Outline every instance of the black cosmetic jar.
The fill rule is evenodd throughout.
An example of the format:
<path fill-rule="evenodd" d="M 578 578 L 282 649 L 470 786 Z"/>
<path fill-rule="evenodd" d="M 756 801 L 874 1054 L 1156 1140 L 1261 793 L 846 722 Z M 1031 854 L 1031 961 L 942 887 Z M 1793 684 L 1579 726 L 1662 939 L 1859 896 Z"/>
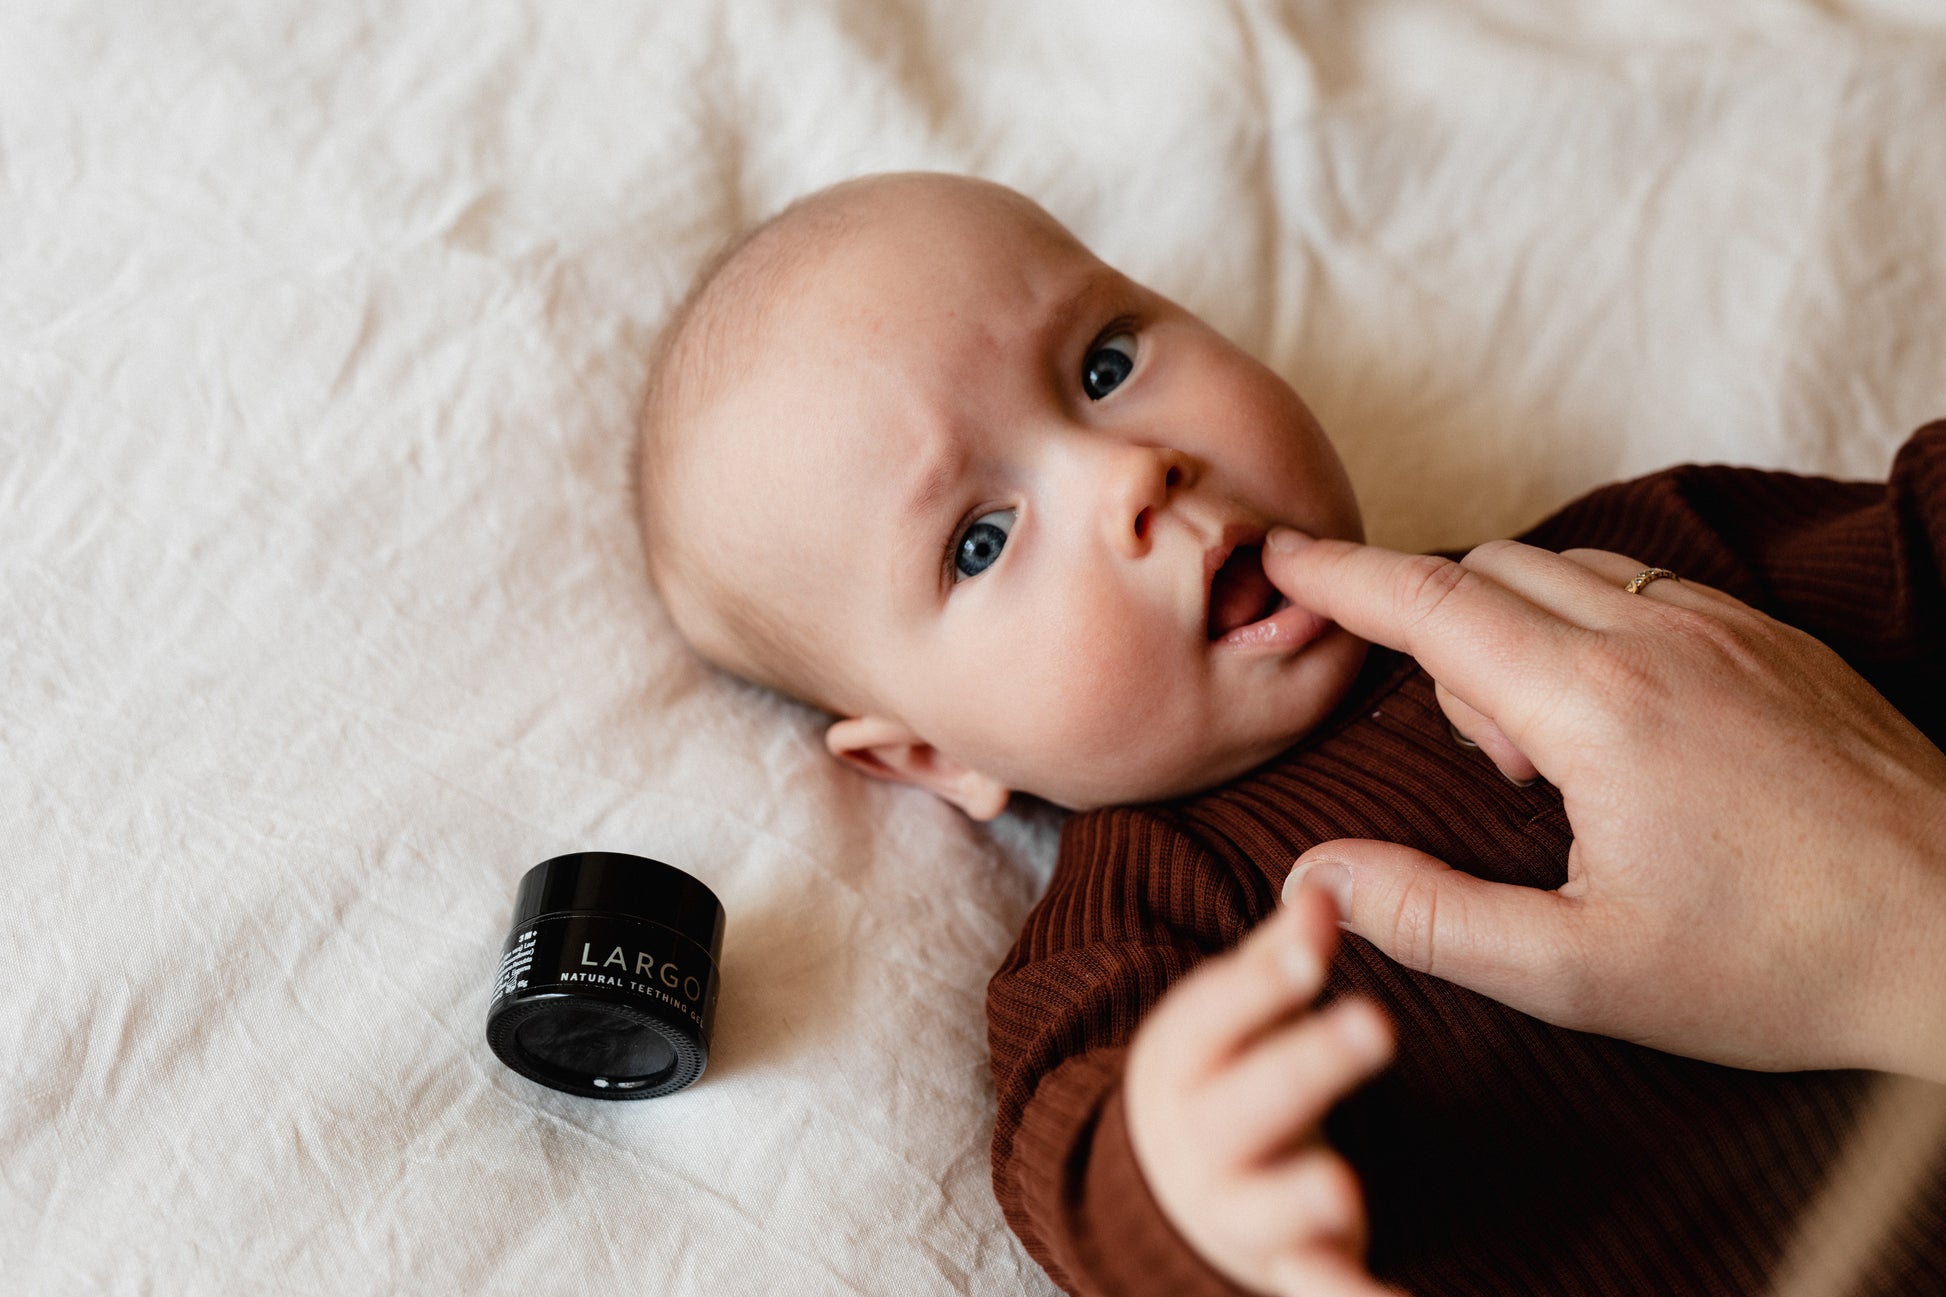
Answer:
<path fill-rule="evenodd" d="M 487 1017 L 487 1042 L 504 1064 L 532 1081 L 572 1094 L 605 1099 L 641 1099 L 669 1094 L 693 1083 L 705 1069 L 716 1001 L 725 912 L 711 889 L 678 868 L 644 857 L 612 852 L 584 852 L 559 856 L 532 867 L 522 878 Z"/>

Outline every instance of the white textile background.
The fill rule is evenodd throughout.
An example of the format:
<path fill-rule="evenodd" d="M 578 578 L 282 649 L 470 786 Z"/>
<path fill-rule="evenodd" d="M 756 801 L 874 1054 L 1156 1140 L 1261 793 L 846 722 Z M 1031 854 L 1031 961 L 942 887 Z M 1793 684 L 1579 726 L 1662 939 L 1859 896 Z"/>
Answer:
<path fill-rule="evenodd" d="M 988 1187 L 983 988 L 1045 873 L 1055 821 L 1013 817 L 989 834 L 920 795 L 862 782 L 822 756 L 815 716 L 699 670 L 646 589 L 627 482 L 628 431 L 649 340 L 701 258 L 733 229 L 828 181 L 887 167 L 969 170 L 1024 188 L 1120 266 L 1198 310 L 1295 381 L 1339 442 L 1380 542 L 1455 547 L 1520 528 L 1594 483 L 1696 458 L 1878 477 L 1909 429 L 1946 411 L 1946 10 L 1925 1 L 1675 0 L 1072 3 L 848 0 L 126 4 L 13 0 L 0 10 L 0 1288 L 10 1293 L 990 1294 L 1050 1291 L 1002 1223 Z M 482 1043 L 486 994 L 519 873 L 552 853 L 600 847 L 662 856 L 708 880 L 729 910 L 716 1054 L 702 1085 L 650 1104 L 605 1105 L 542 1092 L 499 1068 Z"/>

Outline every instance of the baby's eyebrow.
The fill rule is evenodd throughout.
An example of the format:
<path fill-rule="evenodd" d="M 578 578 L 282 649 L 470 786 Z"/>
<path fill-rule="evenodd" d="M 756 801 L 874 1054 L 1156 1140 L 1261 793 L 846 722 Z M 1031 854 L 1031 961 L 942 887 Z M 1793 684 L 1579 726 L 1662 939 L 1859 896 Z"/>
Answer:
<path fill-rule="evenodd" d="M 930 448 L 915 455 L 922 465 L 895 525 L 887 555 L 889 562 L 888 577 L 902 602 L 925 591 L 928 601 L 942 592 L 945 537 L 935 535 L 936 520 L 947 503 L 964 468 L 964 451 L 960 446 L 933 439 Z"/>
<path fill-rule="evenodd" d="M 1098 270 L 1083 277 L 1074 290 L 1055 300 L 1041 316 L 1040 331 L 1044 338 L 1058 335 L 1073 316 L 1105 290 L 1111 279 L 1110 273 Z"/>
<path fill-rule="evenodd" d="M 900 516 L 900 529 L 904 534 L 919 529 L 942 507 L 961 468 L 961 453 L 954 451 L 936 451 L 929 454 Z"/>

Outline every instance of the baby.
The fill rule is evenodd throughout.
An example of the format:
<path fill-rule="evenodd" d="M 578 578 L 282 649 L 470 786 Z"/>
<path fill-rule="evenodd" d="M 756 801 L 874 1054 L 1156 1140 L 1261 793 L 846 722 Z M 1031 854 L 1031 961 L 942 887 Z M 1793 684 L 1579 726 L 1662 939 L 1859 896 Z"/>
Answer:
<path fill-rule="evenodd" d="M 1277 910 L 1277 888 L 1302 849 L 1335 836 L 1403 840 L 1495 880 L 1558 887 L 1570 835 L 1555 791 L 1512 784 L 1449 733 L 1424 673 L 1289 601 L 1265 571 L 1273 530 L 1361 540 L 1360 514 L 1337 454 L 1291 386 L 1181 307 L 1108 267 L 1028 198 L 972 178 L 911 173 L 858 179 L 812 195 L 756 229 L 707 269 L 662 336 L 644 409 L 640 482 L 649 570 L 679 630 L 707 661 L 827 710 L 829 751 L 867 774 L 918 785 L 987 820 L 1023 792 L 1071 809 L 1052 886 L 989 991 L 996 1091 L 995 1186 L 1012 1225 L 1053 1278 L 1073 1292 L 1364 1291 L 1365 1215 L 1356 1165 L 1372 1202 L 1374 1270 L 1429 1293 L 1470 1274 L 1482 1291 L 1750 1291 L 1832 1149 L 1822 1131 L 1848 1120 L 1855 1077 L 1757 1077 L 1549 1027 L 1348 943 L 1325 970 L 1331 922 L 1321 897 Z M 1818 538 L 1801 510 L 1772 542 L 1741 523 L 1770 516 L 1778 474 L 1675 469 L 1557 514 L 1532 540 L 1644 552 L 1761 606 L 1765 572 Z M 1326 1115 L 1389 1057 L 1391 1033 L 1373 998 L 1402 1025 L 1400 1065 Z M 1685 494 L 1708 473 L 1716 508 L 1740 527 L 1716 527 Z M 1305 1011 L 1322 984 L 1332 1007 Z"/>
<path fill-rule="evenodd" d="M 1076 809 L 1169 796 L 1212 785 L 1259 763 L 1319 721 L 1343 694 L 1365 653 L 1361 642 L 1276 599 L 1256 557 L 1268 529 L 1281 523 L 1320 536 L 1359 538 L 1359 512 L 1337 456 L 1291 387 L 1188 312 L 1103 265 L 1039 207 L 1005 188 L 957 176 L 909 175 L 856 180 L 801 202 L 736 248 L 674 322 L 647 411 L 643 461 L 650 569 L 681 631 L 708 660 L 843 716 L 829 731 L 830 751 L 867 772 L 923 785 L 987 820 L 1018 790 Z"/>

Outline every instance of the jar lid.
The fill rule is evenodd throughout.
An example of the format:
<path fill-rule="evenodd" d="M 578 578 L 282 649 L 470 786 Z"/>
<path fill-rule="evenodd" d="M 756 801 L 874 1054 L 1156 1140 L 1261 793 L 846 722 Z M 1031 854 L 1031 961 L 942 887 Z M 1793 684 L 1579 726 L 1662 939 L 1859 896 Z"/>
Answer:
<path fill-rule="evenodd" d="M 594 851 L 560 855 L 533 866 L 522 878 L 516 895 L 514 925 L 519 928 L 549 913 L 591 911 L 628 915 L 672 928 L 705 949 L 713 963 L 720 959 L 724 928 L 724 910 L 716 895 L 704 884 L 683 870 L 654 859 L 625 853 Z"/>

